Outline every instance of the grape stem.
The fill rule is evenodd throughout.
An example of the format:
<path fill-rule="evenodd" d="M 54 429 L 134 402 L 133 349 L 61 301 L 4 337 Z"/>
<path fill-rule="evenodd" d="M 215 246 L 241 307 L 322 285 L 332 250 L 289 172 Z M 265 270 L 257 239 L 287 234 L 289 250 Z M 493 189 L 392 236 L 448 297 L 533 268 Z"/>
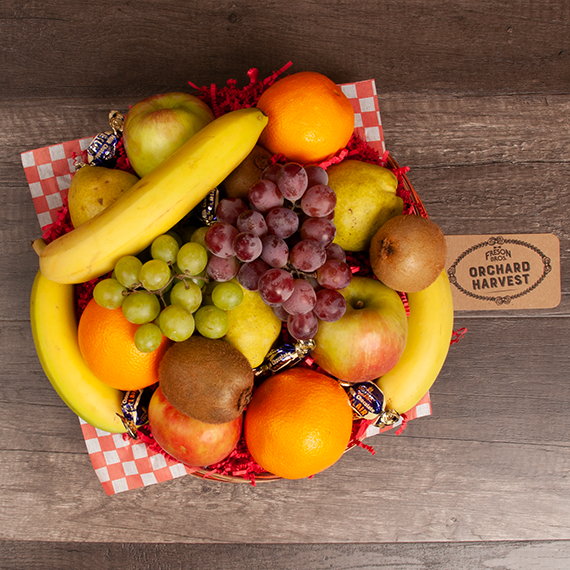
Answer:
<path fill-rule="evenodd" d="M 304 272 L 294 267 L 291 263 L 287 263 L 285 267 L 284 268 L 288 271 L 296 278 L 301 278 L 305 279 L 312 278 L 316 278 L 318 273 L 314 272 Z"/>
<path fill-rule="evenodd" d="M 186 289 L 189 289 L 188 280 L 199 279 L 205 283 L 209 283 L 210 279 L 207 275 L 192 275 L 187 272 L 172 275 L 166 284 L 162 287 L 156 290 L 149 290 L 140 283 L 126 291 L 123 291 L 123 296 L 127 296 L 133 293 L 138 292 L 157 295 L 163 306 L 166 308 L 167 304 L 164 298 L 164 293 L 176 278 L 184 282 Z"/>

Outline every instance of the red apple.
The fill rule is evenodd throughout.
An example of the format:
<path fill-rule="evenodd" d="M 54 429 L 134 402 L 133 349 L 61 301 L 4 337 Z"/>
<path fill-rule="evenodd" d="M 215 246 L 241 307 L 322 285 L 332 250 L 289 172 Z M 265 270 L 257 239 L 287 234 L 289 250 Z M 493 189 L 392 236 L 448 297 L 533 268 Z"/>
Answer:
<path fill-rule="evenodd" d="M 181 413 L 168 402 L 159 386 L 151 398 L 148 409 L 149 423 L 154 438 L 159 445 L 170 455 L 181 462 L 190 466 L 203 467 L 216 463 L 224 459 L 234 450 L 241 435 L 243 420 L 243 414 L 231 422 L 220 424 L 210 424 L 201 422 Z"/>
<path fill-rule="evenodd" d="M 173 92 L 153 96 L 137 103 L 126 113 L 123 130 L 123 140 L 126 153 L 131 165 L 137 174 L 142 177 L 171 155 L 190 138 L 214 119 L 214 115 L 208 106 L 198 98 L 189 94 L 180 92 Z"/>
<path fill-rule="evenodd" d="M 318 331 L 315 337 L 316 347 L 311 354 L 316 363 L 328 373 L 340 379 L 350 382 L 368 381 L 376 379 L 392 369 L 398 362 L 405 348 L 407 337 L 407 318 L 405 308 L 399 295 L 394 291 L 375 279 L 364 277 L 353 277 L 349 286 L 340 291 L 347 301 L 347 309 L 342 318 L 332 323 L 320 321 Z"/>

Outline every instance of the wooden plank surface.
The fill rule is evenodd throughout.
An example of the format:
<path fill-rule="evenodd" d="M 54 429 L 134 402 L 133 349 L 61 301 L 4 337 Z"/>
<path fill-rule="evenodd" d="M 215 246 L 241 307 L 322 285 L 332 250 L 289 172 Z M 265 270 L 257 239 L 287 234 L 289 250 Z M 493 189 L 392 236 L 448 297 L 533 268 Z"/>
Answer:
<path fill-rule="evenodd" d="M 116 4 L 104 0 L 88 8 L 78 2 L 22 3 L 5 0 L 0 7 L 0 183 L 2 255 L 0 259 L 0 361 L 2 365 L 0 411 L 0 568 L 85 567 L 174 568 L 194 559 L 196 567 L 341 568 L 489 568 L 529 570 L 539 564 L 555 570 L 570 568 L 569 402 L 570 270 L 570 6 L 563 0 L 541 2 L 457 2 L 391 1 L 266 2 L 136 3 Z M 340 82 L 376 78 L 387 147 L 400 164 L 410 166 L 409 177 L 432 217 L 447 234 L 492 233 L 555 233 L 561 244 L 562 303 L 552 310 L 456 313 L 455 327 L 468 327 L 467 335 L 453 347 L 432 393 L 434 416 L 412 422 L 400 437 L 389 434 L 368 439 L 377 454 L 358 449 L 346 454 L 337 465 L 309 481 L 283 481 L 250 487 L 185 478 L 107 498 L 91 468 L 78 421 L 51 388 L 37 359 L 31 338 L 28 301 L 37 260 L 29 244 L 40 232 L 19 158 L 20 152 L 100 132 L 110 109 L 124 110 L 144 96 L 171 89 L 186 89 L 188 79 L 200 85 L 235 77 L 245 84 L 247 69 L 254 66 L 266 75 L 292 59 L 294 71 L 313 68 Z"/>
<path fill-rule="evenodd" d="M 211 570 L 224 570 L 230 567 L 236 570 L 248 570 L 259 567 L 275 570 L 296 570 L 300 568 L 315 570 L 366 570 L 370 569 L 411 570 L 435 569 L 440 570 L 479 570 L 483 569 L 512 570 L 533 570 L 544 567 L 547 560 L 549 570 L 567 570 L 570 554 L 570 544 L 566 541 L 543 542 L 439 543 L 333 545 L 329 544 L 263 545 L 256 544 L 230 545 L 146 544 L 135 543 L 115 544 L 95 542 L 86 543 L 28 542 L 12 543 L 0 541 L 0 551 L 4 556 L 2 568 L 9 570 L 19 570 L 24 558 L 27 570 L 42 570 L 46 568 L 73 568 L 77 570 L 114 570 L 119 567 L 125 570 L 163 570 L 178 568 L 207 568 Z"/>

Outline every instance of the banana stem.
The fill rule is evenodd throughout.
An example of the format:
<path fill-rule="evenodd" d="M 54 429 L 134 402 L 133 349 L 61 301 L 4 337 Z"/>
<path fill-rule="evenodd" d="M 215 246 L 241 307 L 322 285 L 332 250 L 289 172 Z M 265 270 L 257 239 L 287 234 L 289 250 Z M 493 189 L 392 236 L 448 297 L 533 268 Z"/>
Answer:
<path fill-rule="evenodd" d="M 33 240 L 31 244 L 33 249 L 39 257 L 43 250 L 47 245 L 43 238 L 39 238 L 34 240 Z"/>

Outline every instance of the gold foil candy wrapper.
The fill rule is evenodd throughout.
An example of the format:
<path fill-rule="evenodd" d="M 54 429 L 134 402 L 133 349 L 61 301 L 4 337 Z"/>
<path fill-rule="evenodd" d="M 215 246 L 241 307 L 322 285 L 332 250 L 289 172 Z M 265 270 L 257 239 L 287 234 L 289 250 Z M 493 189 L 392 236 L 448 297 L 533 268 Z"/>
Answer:
<path fill-rule="evenodd" d="M 87 150 L 89 165 L 102 166 L 114 159 L 116 152 L 117 145 L 122 135 L 124 116 L 117 111 L 111 111 L 109 114 L 109 123 L 111 127 L 112 131 L 106 131 L 97 135 L 90 144 Z"/>
<path fill-rule="evenodd" d="M 137 439 L 137 432 L 138 428 L 148 423 L 148 406 L 154 390 L 147 388 L 139 390 L 127 391 L 123 398 L 121 406 L 123 415 L 119 415 L 127 431 L 128 435 L 134 439 Z"/>
<path fill-rule="evenodd" d="M 317 343 L 312 339 L 307 340 L 300 340 L 293 343 L 288 343 L 269 351 L 263 363 L 254 369 L 254 374 L 257 378 L 267 376 L 293 366 L 305 358 L 315 347 Z"/>
<path fill-rule="evenodd" d="M 368 420 L 375 420 L 374 426 L 383 427 L 391 426 L 399 420 L 400 416 L 395 410 L 385 410 L 385 396 L 378 386 L 372 382 L 359 382 L 344 386 L 355 414 L 358 418 Z"/>

